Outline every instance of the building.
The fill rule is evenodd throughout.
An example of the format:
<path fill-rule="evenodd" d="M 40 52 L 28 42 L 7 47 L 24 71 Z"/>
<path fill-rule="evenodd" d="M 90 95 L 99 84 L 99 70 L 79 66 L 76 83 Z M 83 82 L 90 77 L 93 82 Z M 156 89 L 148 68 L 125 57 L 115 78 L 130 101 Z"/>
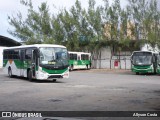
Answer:
<path fill-rule="evenodd" d="M 99 68 L 122 69 L 129 69 L 131 68 L 131 64 L 130 57 L 132 53 L 132 51 L 136 50 L 140 50 L 140 46 L 135 47 L 135 44 L 139 44 L 137 43 L 141 42 L 136 39 L 136 35 L 135 33 L 136 29 L 135 25 L 132 21 L 128 21 L 126 24 L 122 25 L 114 25 L 110 23 L 106 23 L 104 26 L 104 34 L 106 38 L 106 40 L 111 41 L 117 41 L 117 42 L 122 39 L 123 40 L 130 40 L 129 45 L 130 46 L 122 47 L 121 45 L 121 51 L 116 51 L 118 46 L 116 46 L 121 44 L 116 44 L 112 49 L 111 46 L 107 46 L 101 49 L 99 53 L 100 53 L 100 57 L 96 57 L 96 53 L 93 57 L 92 62 L 92 67 L 95 68 Z"/>
<path fill-rule="evenodd" d="M 135 30 L 135 26 L 133 22 L 129 21 L 128 21 L 126 25 L 121 24 L 119 28 L 118 25 L 111 25 L 110 23 L 106 23 L 104 26 L 104 31 L 105 31 L 104 33 L 105 37 L 109 40 L 116 40 L 121 38 L 119 37 L 123 37 L 123 39 L 126 39 L 127 38 L 131 40 L 136 40 Z"/>
<path fill-rule="evenodd" d="M 7 37 L 3 36 L 0 35 L 0 68 L 4 67 L 3 66 L 3 49 L 7 48 L 5 47 L 19 46 L 22 44 L 14 40 Z"/>

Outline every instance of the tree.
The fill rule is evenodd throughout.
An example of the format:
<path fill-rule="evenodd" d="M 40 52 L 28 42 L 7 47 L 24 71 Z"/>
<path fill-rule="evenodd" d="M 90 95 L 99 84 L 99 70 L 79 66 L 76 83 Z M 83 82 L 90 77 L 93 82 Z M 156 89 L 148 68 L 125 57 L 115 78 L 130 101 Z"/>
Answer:
<path fill-rule="evenodd" d="M 89 43 L 88 38 L 88 23 L 85 16 L 86 14 L 86 12 L 84 8 L 83 10 L 80 2 L 81 1 L 76 0 L 75 5 L 71 7 L 70 11 L 71 13 L 71 15 L 74 21 L 73 24 L 74 22 L 75 31 L 77 34 L 77 41 L 79 45 L 79 51 L 86 51 L 88 50 L 87 45 L 88 47 L 88 41 Z"/>
<path fill-rule="evenodd" d="M 89 26 L 88 25 L 89 29 L 89 34 L 90 42 L 89 47 L 90 45 L 90 51 L 95 54 L 96 54 L 98 59 L 102 58 L 101 57 L 101 49 L 106 45 L 100 43 L 104 43 L 103 40 L 104 31 L 102 18 L 103 8 L 101 6 L 95 7 L 96 2 L 94 1 L 96 0 L 89 0 L 89 6 L 88 11 L 86 16 Z M 101 61 L 100 59 L 99 66 L 101 69 Z"/>
<path fill-rule="evenodd" d="M 160 47 L 159 44 L 160 46 L 159 30 L 160 32 L 160 21 L 159 23 L 160 19 L 160 11 L 158 11 L 157 1 L 155 0 L 151 0 L 151 1 L 148 7 L 148 13 L 146 19 L 144 20 L 144 24 L 146 31 L 147 35 L 145 36 L 147 36 L 147 40 L 146 40 L 148 44 L 150 44 L 152 48 L 156 48 L 157 46 Z"/>
<path fill-rule="evenodd" d="M 21 0 L 21 4 L 25 6 L 28 10 L 28 13 L 25 19 L 21 12 L 17 13 L 17 16 L 8 16 L 10 25 L 14 27 L 13 31 L 9 31 L 10 34 L 29 44 L 39 43 L 60 44 L 64 45 L 71 51 L 87 51 L 92 53 L 97 59 L 101 59 L 101 49 L 109 45 L 111 49 L 111 55 L 114 55 L 114 53 L 119 53 L 119 60 L 120 58 L 120 52 L 125 48 L 129 49 L 133 39 L 138 40 L 144 41 L 149 44 L 153 47 L 158 46 L 160 47 L 160 40 L 159 36 L 160 32 L 160 12 L 158 9 L 157 0 L 128 0 L 129 3 L 126 8 L 122 9 L 120 5 L 120 0 L 114 0 L 113 4 L 110 6 L 108 0 L 103 0 L 105 4 L 97 6 L 95 0 L 89 0 L 88 5 L 89 5 L 88 9 L 82 8 L 81 2 L 78 0 L 75 3 L 69 10 L 65 9 L 61 9 L 56 15 L 54 12 L 50 15 L 50 9 L 46 2 L 41 3 L 37 10 L 34 9 L 31 0 Z M 138 44 L 144 42 L 139 42 L 132 48 L 137 48 Z M 101 60 L 98 65 L 101 67 Z M 128 35 L 128 31 L 130 31 L 130 35 Z"/>
<path fill-rule="evenodd" d="M 21 11 L 18 13 L 16 17 L 12 16 L 11 18 L 9 15 L 9 24 L 15 28 L 15 30 L 11 31 L 10 29 L 9 33 L 15 37 L 19 38 L 20 39 L 28 44 L 39 43 L 54 43 L 54 41 L 52 35 L 51 20 L 49 11 L 49 7 L 48 7 L 46 2 L 41 3 L 41 5 L 42 6 L 38 7 L 38 11 L 35 11 L 33 8 L 31 0 L 29 1 L 21 0 L 21 4 L 27 7 L 28 7 L 28 12 L 27 16 L 25 20 L 23 20 Z"/>
<path fill-rule="evenodd" d="M 148 44 L 152 46 L 152 48 L 155 48 L 158 44 L 158 47 L 160 42 L 159 39 L 158 34 L 160 26 L 159 22 L 160 18 L 160 16 L 157 4 L 157 0 L 152 0 L 148 1 L 144 0 L 128 0 L 129 2 L 128 8 L 130 8 L 132 20 L 134 20 L 134 22 L 136 29 L 136 36 L 137 40 L 144 40 L 144 44 Z"/>
<path fill-rule="evenodd" d="M 59 15 L 53 15 L 51 23 L 52 25 L 52 31 L 53 39 L 55 40 L 55 44 L 60 44 L 65 45 L 66 43 L 66 37 L 64 29 L 63 24 L 61 20 L 61 15 L 62 13 L 57 14 Z"/>

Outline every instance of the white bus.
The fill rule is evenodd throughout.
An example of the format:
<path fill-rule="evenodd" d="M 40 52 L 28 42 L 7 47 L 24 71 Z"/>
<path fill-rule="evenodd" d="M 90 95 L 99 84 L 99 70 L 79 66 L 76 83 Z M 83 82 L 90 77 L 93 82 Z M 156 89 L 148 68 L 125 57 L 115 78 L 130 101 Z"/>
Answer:
<path fill-rule="evenodd" d="M 90 69 L 91 67 L 91 53 L 81 52 L 73 52 L 69 51 L 68 54 L 69 52 L 69 68 L 71 71 L 75 69 Z"/>
<path fill-rule="evenodd" d="M 43 80 L 51 80 L 56 81 L 56 79 L 63 78 L 68 78 L 69 76 L 69 71 L 68 66 L 69 68 L 68 58 L 68 54 L 67 50 L 65 46 L 58 45 L 42 44 L 37 44 L 33 45 L 27 45 L 15 47 L 11 47 L 3 50 L 3 66 L 5 73 L 8 73 L 9 77 L 11 77 L 15 75 L 17 76 L 21 76 L 26 77 L 30 80 L 34 79 Z"/>

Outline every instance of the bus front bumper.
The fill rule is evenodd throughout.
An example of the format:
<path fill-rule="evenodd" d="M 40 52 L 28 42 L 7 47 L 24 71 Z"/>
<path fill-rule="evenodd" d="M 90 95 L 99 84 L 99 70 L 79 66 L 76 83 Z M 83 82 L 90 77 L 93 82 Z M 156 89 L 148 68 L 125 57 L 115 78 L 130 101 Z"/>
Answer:
<path fill-rule="evenodd" d="M 152 67 L 148 67 L 150 68 L 142 68 L 144 69 L 140 68 L 132 68 L 132 71 L 136 73 L 154 73 L 154 71 Z"/>
<path fill-rule="evenodd" d="M 56 79 L 69 78 L 69 71 L 67 71 L 62 74 L 50 74 L 43 72 L 40 71 L 36 72 L 37 79 L 40 80 L 51 80 Z"/>

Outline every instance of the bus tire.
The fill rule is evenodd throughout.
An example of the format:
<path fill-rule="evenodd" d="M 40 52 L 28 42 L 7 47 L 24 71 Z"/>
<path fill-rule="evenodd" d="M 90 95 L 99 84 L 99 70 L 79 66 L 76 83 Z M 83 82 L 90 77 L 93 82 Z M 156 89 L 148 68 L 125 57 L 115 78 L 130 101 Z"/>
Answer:
<path fill-rule="evenodd" d="M 29 81 L 32 81 L 32 71 L 30 70 L 29 69 L 28 74 L 27 76 Z"/>
<path fill-rule="evenodd" d="M 136 72 L 136 75 L 139 75 L 139 72 Z"/>
<path fill-rule="evenodd" d="M 73 71 L 73 65 L 70 66 L 70 71 Z"/>
<path fill-rule="evenodd" d="M 86 69 L 89 70 L 89 66 L 87 65 L 86 64 Z"/>
<path fill-rule="evenodd" d="M 8 71 L 8 75 L 11 79 L 13 77 L 11 68 L 9 66 Z"/>
<path fill-rule="evenodd" d="M 53 79 L 52 82 L 56 82 L 56 79 Z"/>
<path fill-rule="evenodd" d="M 157 71 L 155 67 L 154 70 L 153 74 L 157 74 Z"/>

